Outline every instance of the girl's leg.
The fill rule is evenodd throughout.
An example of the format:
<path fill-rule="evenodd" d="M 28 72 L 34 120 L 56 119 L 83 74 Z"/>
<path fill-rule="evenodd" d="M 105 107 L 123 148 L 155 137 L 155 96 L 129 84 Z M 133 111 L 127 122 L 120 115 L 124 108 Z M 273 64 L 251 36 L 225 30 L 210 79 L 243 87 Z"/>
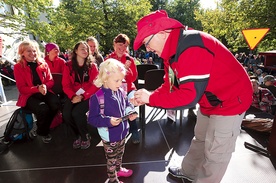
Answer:
<path fill-rule="evenodd" d="M 104 149 L 107 162 L 107 174 L 110 182 L 119 182 L 117 175 L 116 168 L 117 146 L 117 142 L 112 143 L 102 140 Z"/>

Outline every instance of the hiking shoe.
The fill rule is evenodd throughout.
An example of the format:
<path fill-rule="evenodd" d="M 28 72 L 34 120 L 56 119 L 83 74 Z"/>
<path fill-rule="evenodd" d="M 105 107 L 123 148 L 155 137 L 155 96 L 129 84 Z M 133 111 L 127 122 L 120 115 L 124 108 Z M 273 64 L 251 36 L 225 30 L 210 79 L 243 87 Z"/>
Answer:
<path fill-rule="evenodd" d="M 121 166 L 120 171 L 117 172 L 117 177 L 130 177 L 133 173 L 134 172 L 130 169 L 127 169 L 122 167 Z"/>
<path fill-rule="evenodd" d="M 138 131 L 136 131 L 132 132 L 132 134 L 131 139 L 133 144 L 139 144 L 140 143 L 140 139 Z"/>
<path fill-rule="evenodd" d="M 88 141 L 81 141 L 81 149 L 86 149 L 90 147 L 90 140 L 86 140 Z"/>
<path fill-rule="evenodd" d="M 81 147 L 81 137 L 78 138 L 78 139 L 73 142 L 73 149 L 77 149 Z"/>
<path fill-rule="evenodd" d="M 37 134 L 36 130 L 31 129 L 33 130 L 29 131 L 29 136 L 32 140 L 33 139 L 37 136 Z"/>
<path fill-rule="evenodd" d="M 179 178 L 183 178 L 188 180 L 192 182 L 193 180 L 193 179 L 182 173 L 182 171 L 180 167 L 169 167 L 169 173 L 173 176 Z"/>
<path fill-rule="evenodd" d="M 52 136 L 49 134 L 45 136 L 42 136 L 42 140 L 44 143 L 48 143 L 52 140 Z"/>

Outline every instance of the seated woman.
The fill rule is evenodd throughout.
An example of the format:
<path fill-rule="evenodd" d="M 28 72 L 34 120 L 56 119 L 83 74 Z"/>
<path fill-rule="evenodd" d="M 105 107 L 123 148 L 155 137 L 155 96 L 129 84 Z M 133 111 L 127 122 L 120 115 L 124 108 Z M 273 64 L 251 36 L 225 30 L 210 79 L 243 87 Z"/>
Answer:
<path fill-rule="evenodd" d="M 99 66 L 104 60 L 102 55 L 100 54 L 99 49 L 99 44 L 96 38 L 92 36 L 90 38 L 89 36 L 86 40 L 87 44 L 89 45 L 92 57 L 92 61 L 96 63 L 98 67 L 99 67 Z"/>
<path fill-rule="evenodd" d="M 59 57 L 60 50 L 59 49 L 58 45 L 54 43 L 49 43 L 45 45 L 45 58 L 44 58 L 50 69 L 51 73 L 62 73 L 66 62 L 63 58 Z"/>
<path fill-rule="evenodd" d="M 68 97 L 64 104 L 63 111 L 63 119 L 65 123 L 69 124 L 72 128 L 76 136 L 76 138 L 73 144 L 73 148 L 76 149 L 80 148 L 85 149 L 89 148 L 91 138 L 88 132 L 87 118 L 86 114 L 89 109 L 89 98 L 99 89 L 93 83 L 98 74 L 98 69 L 96 64 L 91 62 L 90 53 L 90 49 L 87 43 L 83 41 L 79 41 L 75 46 L 72 53 L 72 57 L 71 61 L 67 62 L 63 72 L 62 83 L 63 88 L 64 92 Z"/>
<path fill-rule="evenodd" d="M 263 111 L 268 113 L 272 113 L 271 106 L 274 105 L 275 105 L 276 100 L 274 96 L 267 88 L 263 88 L 259 86 L 259 82 L 255 79 L 251 79 L 252 84 L 253 88 L 253 96 L 252 103 L 251 105 L 262 110 Z"/>
<path fill-rule="evenodd" d="M 59 102 L 57 97 L 51 90 L 54 84 L 50 70 L 48 66 L 43 59 L 41 59 L 39 48 L 38 44 L 34 41 L 24 41 L 20 44 L 18 49 L 18 53 L 20 57 L 17 64 L 15 64 L 14 69 L 14 74 L 16 82 L 17 87 L 19 92 L 19 97 L 17 102 L 17 106 L 24 107 L 34 113 L 37 119 L 37 135 L 41 136 L 44 143 L 49 143 L 52 138 L 50 134 L 50 127 L 51 123 L 59 108 Z"/>

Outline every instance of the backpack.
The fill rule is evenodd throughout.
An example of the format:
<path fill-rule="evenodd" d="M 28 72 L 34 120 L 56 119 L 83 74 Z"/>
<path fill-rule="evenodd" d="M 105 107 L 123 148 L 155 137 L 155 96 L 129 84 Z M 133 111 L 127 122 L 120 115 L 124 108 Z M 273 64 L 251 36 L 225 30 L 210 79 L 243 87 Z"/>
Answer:
<path fill-rule="evenodd" d="M 104 93 L 102 89 L 99 89 L 95 94 L 97 99 L 100 106 L 100 113 L 104 115 Z M 123 88 L 119 89 L 123 92 L 123 96 L 126 97 L 126 95 L 127 95 L 125 91 L 126 91 L 126 88 L 121 89 Z"/>
<path fill-rule="evenodd" d="M 99 89 L 95 94 L 97 99 L 100 106 L 100 112 L 103 116 L 104 114 L 104 91 L 103 93 L 102 89 Z"/>
<path fill-rule="evenodd" d="M 4 140 L 9 142 L 10 141 L 16 141 L 21 140 L 30 139 L 29 133 L 30 131 L 33 127 L 33 117 L 31 113 L 27 113 L 24 109 L 20 108 L 18 109 L 16 109 L 10 118 L 5 129 L 4 134 Z"/>

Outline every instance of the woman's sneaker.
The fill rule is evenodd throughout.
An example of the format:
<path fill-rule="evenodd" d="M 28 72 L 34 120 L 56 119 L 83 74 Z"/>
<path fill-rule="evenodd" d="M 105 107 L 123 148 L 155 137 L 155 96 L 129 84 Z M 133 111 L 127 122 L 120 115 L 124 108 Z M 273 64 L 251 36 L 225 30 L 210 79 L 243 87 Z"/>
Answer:
<path fill-rule="evenodd" d="M 85 149 L 89 148 L 91 143 L 90 144 L 91 138 L 91 137 L 89 133 L 86 134 L 86 138 L 87 140 L 86 141 L 82 141 L 81 144 L 81 149 Z"/>
<path fill-rule="evenodd" d="M 52 136 L 49 134 L 45 136 L 42 136 L 42 140 L 44 143 L 48 143 L 52 140 Z"/>
<path fill-rule="evenodd" d="M 130 169 L 127 169 L 122 167 L 121 166 L 120 171 L 117 172 L 117 177 L 130 177 L 133 173 L 134 172 Z"/>
<path fill-rule="evenodd" d="M 81 141 L 81 149 L 86 149 L 90 147 L 90 140 L 86 140 L 88 141 Z"/>
<path fill-rule="evenodd" d="M 73 149 L 77 149 L 81 147 L 81 137 L 78 138 L 78 139 L 73 142 Z"/>

